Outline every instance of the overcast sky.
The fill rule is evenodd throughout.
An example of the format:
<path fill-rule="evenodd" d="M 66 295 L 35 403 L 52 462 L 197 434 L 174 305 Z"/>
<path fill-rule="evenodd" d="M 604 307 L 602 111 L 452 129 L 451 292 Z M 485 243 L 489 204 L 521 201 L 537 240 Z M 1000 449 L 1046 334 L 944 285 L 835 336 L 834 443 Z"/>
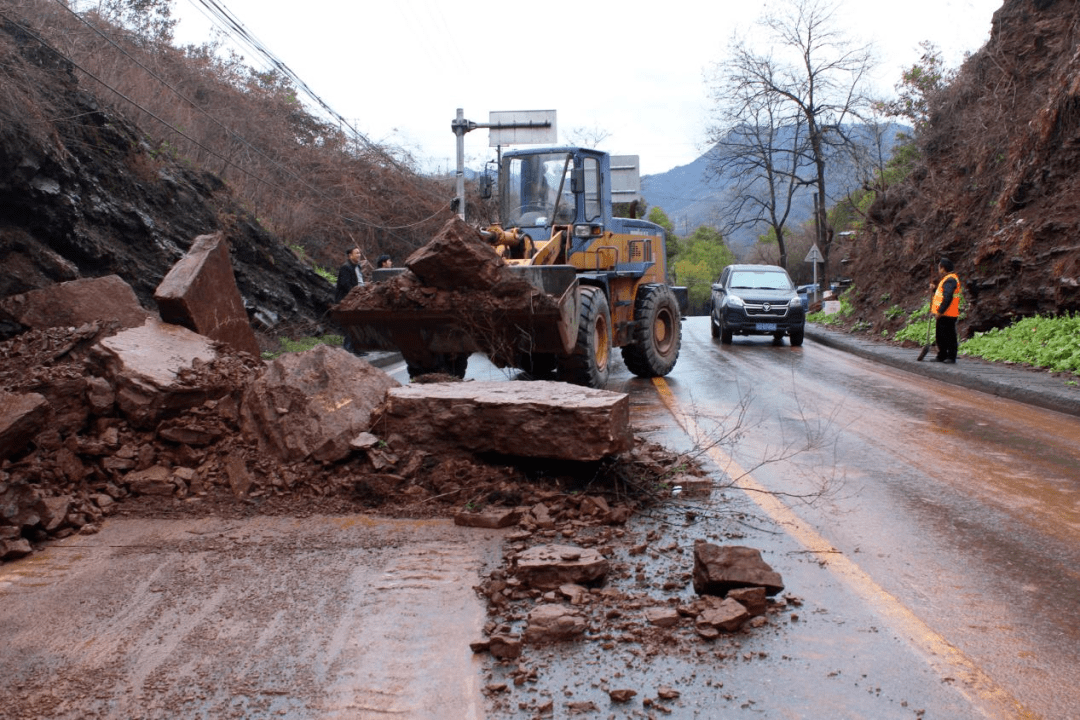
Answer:
<path fill-rule="evenodd" d="M 573 128 L 598 129 L 610 135 L 599 147 L 615 154 L 640 155 L 642 174 L 659 173 L 690 162 L 703 153 L 710 105 L 704 76 L 722 56 L 733 31 L 748 32 L 760 14 L 781 0 L 700 3 L 682 1 L 628 3 L 609 0 L 551 0 L 523 4 L 504 0 L 395 0 L 380 2 L 345 0 L 218 0 L 257 38 L 332 107 L 372 141 L 405 146 L 429 169 L 453 169 L 456 153 L 451 123 L 459 106 L 468 120 L 486 124 L 489 111 L 556 110 L 560 143 Z M 950 66 L 959 65 L 965 52 L 974 52 L 988 39 L 992 15 L 1003 0 L 910 0 L 888 4 L 853 0 L 838 2 L 837 22 L 854 41 L 874 46 L 881 63 L 877 83 L 881 92 L 891 92 L 902 71 L 919 60 L 921 40 L 934 41 Z M 175 0 L 179 43 L 208 40 L 211 26 L 197 0 Z M 477 129 L 465 136 L 466 162 L 473 168 L 494 157 L 486 130 Z M 257 62 L 249 51 L 241 51 L 253 66 Z"/>

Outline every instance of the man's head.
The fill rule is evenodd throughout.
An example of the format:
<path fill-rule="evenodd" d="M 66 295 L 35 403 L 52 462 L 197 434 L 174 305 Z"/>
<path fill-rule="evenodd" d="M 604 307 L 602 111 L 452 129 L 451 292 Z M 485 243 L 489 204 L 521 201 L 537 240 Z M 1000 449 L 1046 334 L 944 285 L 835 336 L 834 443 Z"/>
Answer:
<path fill-rule="evenodd" d="M 357 247 L 353 247 L 348 251 L 347 255 L 348 259 L 352 264 L 356 265 L 360 263 L 361 259 L 361 250 Z"/>
<path fill-rule="evenodd" d="M 951 260 L 947 258 L 941 257 L 938 262 L 939 269 L 945 273 L 949 273 L 953 271 L 954 266 Z"/>
<path fill-rule="evenodd" d="M 381 268 L 388 268 L 392 267 L 392 261 L 391 256 L 387 254 L 382 254 L 384 255 L 380 255 L 376 262 L 376 267 Z"/>

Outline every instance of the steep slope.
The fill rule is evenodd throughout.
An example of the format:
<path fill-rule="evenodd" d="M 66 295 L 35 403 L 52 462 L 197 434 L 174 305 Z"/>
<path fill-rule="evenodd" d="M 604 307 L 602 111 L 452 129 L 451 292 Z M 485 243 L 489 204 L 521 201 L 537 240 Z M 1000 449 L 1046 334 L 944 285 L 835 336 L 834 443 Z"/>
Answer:
<path fill-rule="evenodd" d="M 871 223 L 850 248 L 850 271 L 857 289 L 854 301 L 860 315 L 879 329 L 890 326 L 880 313 L 895 302 L 912 310 L 927 299 L 929 279 L 937 256 L 949 256 L 956 264 L 970 302 L 962 334 L 1006 324 L 1018 316 L 1080 311 L 1080 53 L 1080 4 L 1063 0 L 1007 0 L 994 16 L 990 41 L 965 63 L 953 84 L 932 103 L 931 127 L 920 140 L 923 160 L 907 181 L 880 196 L 870 210 Z"/>
<path fill-rule="evenodd" d="M 304 324 L 320 323 L 333 296 L 329 284 L 270 235 L 236 203 L 221 179 L 172 160 L 153 156 L 136 127 L 104 108 L 88 87 L 81 86 L 70 63 L 49 47 L 26 24 L 3 17 L 0 26 L 0 160 L 0 297 L 72 279 L 117 274 L 131 285 L 144 305 L 153 308 L 153 290 L 198 235 L 225 230 L 238 283 L 251 317 L 267 328 L 281 320 Z"/>

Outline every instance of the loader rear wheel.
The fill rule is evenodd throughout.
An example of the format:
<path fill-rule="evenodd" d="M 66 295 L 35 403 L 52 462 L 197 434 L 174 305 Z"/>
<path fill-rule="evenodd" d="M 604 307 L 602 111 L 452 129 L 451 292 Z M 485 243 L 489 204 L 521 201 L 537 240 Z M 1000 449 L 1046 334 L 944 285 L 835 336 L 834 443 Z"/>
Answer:
<path fill-rule="evenodd" d="M 571 355 L 557 357 L 557 369 L 558 379 L 571 383 L 601 389 L 607 382 L 610 372 L 611 349 L 612 343 L 609 305 L 602 290 L 592 287 L 581 287 L 580 292 L 580 306 L 578 335 L 575 347 Z"/>
<path fill-rule="evenodd" d="M 673 368 L 679 355 L 681 342 L 681 325 L 678 301 L 669 287 L 665 285 L 654 285 L 641 288 L 635 306 L 636 327 L 631 344 L 622 348 L 622 357 L 628 369 L 638 377 L 653 377 L 667 375 Z"/>

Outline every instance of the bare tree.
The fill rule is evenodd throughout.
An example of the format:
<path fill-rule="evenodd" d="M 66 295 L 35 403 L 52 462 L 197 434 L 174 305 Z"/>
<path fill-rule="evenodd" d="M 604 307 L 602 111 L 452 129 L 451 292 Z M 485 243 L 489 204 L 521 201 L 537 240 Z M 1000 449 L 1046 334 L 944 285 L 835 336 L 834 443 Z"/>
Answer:
<path fill-rule="evenodd" d="M 815 240 L 825 259 L 824 278 L 829 278 L 829 253 L 833 234 L 827 226 L 826 213 L 829 198 L 826 171 L 830 154 L 853 143 L 844 124 L 858 119 L 870 103 L 863 93 L 863 84 L 874 65 L 871 48 L 853 43 L 834 26 L 836 7 L 825 0 L 787 0 L 781 10 L 758 21 L 762 31 L 751 38 L 733 38 L 730 57 L 718 64 L 713 79 L 713 96 L 729 126 L 716 129 L 730 132 L 733 120 L 752 127 L 764 120 L 776 124 L 776 130 L 797 122 L 803 129 L 790 128 L 784 164 L 773 162 L 773 182 L 814 186 Z M 759 163 L 747 163 L 745 172 L 754 174 L 763 185 L 771 182 L 769 174 L 761 174 Z M 747 156 L 760 155 L 761 143 L 747 145 Z M 774 161 L 783 157 L 773 148 Z M 761 138 L 760 131 L 749 137 Z"/>
<path fill-rule="evenodd" d="M 806 165 L 801 145 L 805 143 L 806 125 L 800 114 L 782 116 L 786 108 L 777 95 L 751 93 L 741 98 L 741 104 L 727 106 L 726 113 L 729 122 L 709 129 L 709 141 L 713 146 L 707 171 L 711 177 L 729 178 L 735 181 L 719 211 L 721 232 L 727 236 L 742 228 L 767 224 L 776 239 L 780 265 L 786 268 L 788 264 L 785 233 L 785 227 L 792 210 L 796 190 L 800 187 L 799 170 Z"/>
<path fill-rule="evenodd" d="M 611 133 L 597 125 L 592 126 L 594 127 L 575 126 L 564 134 L 569 144 L 587 148 L 598 148 L 605 140 L 611 136 Z"/>

